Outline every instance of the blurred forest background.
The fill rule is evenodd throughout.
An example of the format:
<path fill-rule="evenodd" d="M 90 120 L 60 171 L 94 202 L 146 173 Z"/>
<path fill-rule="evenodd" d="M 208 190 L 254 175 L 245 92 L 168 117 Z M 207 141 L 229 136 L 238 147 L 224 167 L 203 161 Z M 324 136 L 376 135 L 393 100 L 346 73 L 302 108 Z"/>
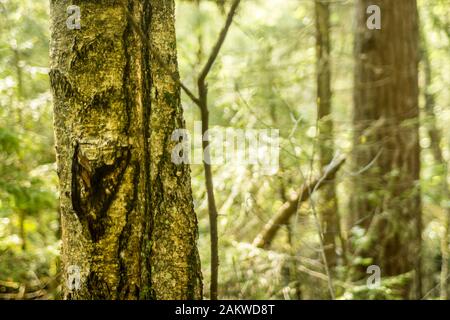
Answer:
<path fill-rule="evenodd" d="M 408 276 L 384 277 L 381 268 L 381 286 L 367 288 L 365 277 L 352 277 L 357 269 L 364 271 L 375 262 L 362 251 L 351 250 L 355 245 L 367 242 L 367 234 L 361 226 L 353 223 L 351 197 L 356 192 L 351 182 L 360 174 L 348 159 L 333 179 L 336 192 L 333 216 L 336 226 L 333 238 L 333 251 L 324 264 L 324 239 L 316 210 L 321 211 L 321 198 L 327 189 L 318 190 L 298 207 L 278 229 L 269 246 L 257 245 L 256 237 L 304 183 L 318 177 L 323 168 L 320 146 L 333 146 L 329 160 L 351 156 L 355 149 L 353 124 L 355 1 L 332 1 L 329 8 L 330 18 L 331 113 L 325 117 L 333 123 L 332 130 L 318 130 L 316 30 L 315 2 L 311 0 L 243 0 L 209 79 L 210 126 L 259 129 L 276 128 L 280 130 L 280 168 L 276 175 L 261 175 L 249 166 L 237 166 L 232 163 L 213 166 L 216 199 L 219 213 L 219 299 L 330 299 L 330 286 L 334 297 L 341 299 L 394 299 L 403 297 L 395 287 Z M 60 227 L 58 213 L 58 197 L 49 77 L 49 1 L 17 0 L 0 0 L 0 299 L 56 299 L 60 297 L 59 271 Z M 419 79 L 421 169 L 420 184 L 422 207 L 422 299 L 447 298 L 448 274 L 442 260 L 448 262 L 448 214 L 450 207 L 447 164 L 450 159 L 450 21 L 448 0 L 418 0 L 422 40 Z M 178 59 L 182 81 L 192 87 L 196 85 L 195 76 L 205 61 L 222 27 L 228 8 L 228 1 L 194 0 L 177 0 Z M 205 297 L 209 297 L 210 265 L 210 247 L 208 210 L 202 165 L 192 165 L 192 185 L 200 232 L 199 245 L 204 279 Z M 187 128 L 193 129 L 194 121 L 201 121 L 198 109 L 187 96 L 182 96 Z"/>

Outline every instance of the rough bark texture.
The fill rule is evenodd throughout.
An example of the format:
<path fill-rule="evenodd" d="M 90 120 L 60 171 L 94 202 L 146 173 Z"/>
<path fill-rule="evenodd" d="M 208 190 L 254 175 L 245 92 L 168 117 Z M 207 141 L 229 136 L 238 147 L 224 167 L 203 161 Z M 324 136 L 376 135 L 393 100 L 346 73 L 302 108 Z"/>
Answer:
<path fill-rule="evenodd" d="M 81 286 L 79 290 L 70 290 L 67 281 L 63 281 L 64 299 L 197 299 L 202 297 L 202 283 L 199 258 L 196 246 L 197 222 L 192 203 L 189 166 L 171 163 L 171 153 L 177 141 L 170 141 L 173 130 L 184 126 L 180 101 L 179 87 L 170 74 L 169 70 L 177 74 L 177 66 L 173 0 L 74 1 L 70 4 L 66 1 L 51 0 L 51 81 L 54 98 L 54 116 L 58 170 L 60 181 L 62 236 L 62 252 L 63 280 L 67 279 L 69 266 L 77 265 L 81 271 Z M 78 5 L 81 9 L 81 30 L 70 30 L 66 27 L 67 5 Z M 151 49 L 141 41 L 130 21 L 132 16 L 145 35 L 150 38 Z M 152 53 L 154 49 L 167 65 L 162 67 Z"/>
<path fill-rule="evenodd" d="M 315 0 L 315 7 L 316 33 L 316 57 L 317 87 L 318 122 L 319 130 L 319 152 L 321 171 L 324 171 L 326 167 L 332 160 L 334 155 L 333 124 L 331 113 L 331 80 L 330 57 L 330 35 L 329 31 L 330 25 L 330 14 L 328 1 Z M 332 268 L 336 266 L 337 261 L 336 248 L 336 238 L 340 233 L 335 185 L 334 181 L 330 181 L 320 190 L 319 210 L 321 221 L 325 254 L 328 266 Z"/>
<path fill-rule="evenodd" d="M 364 256 L 373 258 L 372 264 L 380 265 L 382 276 L 394 276 L 414 271 L 415 279 L 416 296 L 420 296 L 421 202 L 420 198 L 419 177 L 420 172 L 418 126 L 418 30 L 417 7 L 415 0 L 392 1 L 388 0 L 358 0 L 357 5 L 357 30 L 355 44 L 355 55 L 354 134 L 354 163 L 356 172 L 370 164 L 363 172 L 355 176 L 352 206 L 353 220 L 367 231 L 369 240 L 364 249 L 358 251 Z M 369 30 L 366 26 L 367 15 L 366 10 L 369 5 L 378 5 L 381 10 L 382 21 L 381 30 Z M 405 285 L 404 295 L 406 298 L 408 285 Z"/>

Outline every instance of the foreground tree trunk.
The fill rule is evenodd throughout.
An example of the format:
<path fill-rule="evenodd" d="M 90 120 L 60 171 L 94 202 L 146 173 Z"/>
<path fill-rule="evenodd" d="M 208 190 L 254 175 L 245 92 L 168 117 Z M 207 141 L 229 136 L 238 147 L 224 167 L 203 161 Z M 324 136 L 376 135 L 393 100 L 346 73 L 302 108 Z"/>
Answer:
<path fill-rule="evenodd" d="M 388 0 L 358 0 L 357 5 L 357 30 L 355 44 L 355 57 L 356 61 L 354 101 L 354 159 L 355 171 L 361 171 L 355 176 L 352 200 L 353 222 L 363 228 L 368 236 L 364 248 L 356 248 L 358 255 L 372 258 L 372 263 L 380 267 L 382 276 L 395 276 L 411 272 L 415 277 L 415 297 L 421 296 L 420 270 L 421 224 L 421 204 L 419 183 L 420 163 L 419 155 L 418 118 L 419 113 L 418 102 L 418 29 L 417 6 L 415 0 L 392 1 Z M 381 10 L 382 19 L 381 30 L 369 30 L 366 25 L 367 17 L 366 10 L 371 5 L 378 5 Z M 404 298 L 408 296 L 410 284 L 404 283 L 402 291 Z"/>
<path fill-rule="evenodd" d="M 173 0 L 79 1 L 81 12 L 81 30 L 69 30 L 66 25 L 66 2 L 51 0 L 52 32 L 51 57 L 51 81 L 54 99 L 56 147 L 61 199 L 63 284 L 64 299 L 198 299 L 202 297 L 202 283 L 199 258 L 196 246 L 197 222 L 192 203 L 189 166 L 176 165 L 171 162 L 171 153 L 177 141 L 171 141 L 172 131 L 184 127 L 180 97 L 177 66 Z M 79 267 L 80 287 L 73 286 L 65 280 Z M 141 32 L 150 39 L 151 48 L 141 40 L 131 21 L 135 21 Z"/>

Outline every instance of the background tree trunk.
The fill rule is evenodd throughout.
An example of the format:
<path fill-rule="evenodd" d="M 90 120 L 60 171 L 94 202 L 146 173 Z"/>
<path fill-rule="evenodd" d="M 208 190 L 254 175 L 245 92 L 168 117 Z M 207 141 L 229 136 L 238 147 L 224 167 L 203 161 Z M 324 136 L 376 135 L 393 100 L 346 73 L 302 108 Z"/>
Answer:
<path fill-rule="evenodd" d="M 54 116 L 58 170 L 60 185 L 62 225 L 63 298 L 74 299 L 197 299 L 202 298 L 202 282 L 199 258 L 196 246 L 197 222 L 192 203 L 189 166 L 176 165 L 171 162 L 171 153 L 177 141 L 171 141 L 172 131 L 184 126 L 180 101 L 180 89 L 171 72 L 178 77 L 174 20 L 174 4 L 173 0 L 84 1 L 79 3 L 81 10 L 81 30 L 69 30 L 66 26 L 66 2 L 51 0 L 52 32 L 51 55 L 51 81 L 54 98 Z M 79 266 L 82 286 L 77 290 L 71 290 L 67 283 L 69 266 Z M 150 39 L 151 49 L 141 41 L 130 19 L 134 19 L 143 33 Z M 151 52 L 155 51 L 166 64 L 162 66 Z"/>
<path fill-rule="evenodd" d="M 356 172 L 370 164 L 361 174 L 355 176 L 352 200 L 353 222 L 364 228 L 369 237 L 364 250 L 359 251 L 362 256 L 373 258 L 372 264 L 380 265 L 382 276 L 394 276 L 407 273 L 414 270 L 416 297 L 421 296 L 420 269 L 421 226 L 421 205 L 419 181 L 420 165 L 418 127 L 418 61 L 419 57 L 418 42 L 418 22 L 416 0 L 393 1 L 389 0 L 358 0 L 357 5 L 357 30 L 355 44 L 355 53 L 354 130 L 354 164 Z M 369 15 L 365 12 L 369 5 L 378 5 L 381 10 L 381 30 L 370 30 L 365 26 Z M 407 295 L 406 283 L 403 292 Z"/>
<path fill-rule="evenodd" d="M 330 28 L 330 16 L 329 5 L 327 1 L 315 0 L 315 7 L 316 31 L 316 56 L 317 88 L 318 121 L 319 133 L 319 153 L 321 172 L 325 172 L 327 166 L 332 160 L 334 155 L 333 124 L 331 113 L 331 79 L 330 56 L 331 47 L 329 30 Z M 334 268 L 337 264 L 336 245 L 336 237 L 339 233 L 339 225 L 337 201 L 335 190 L 335 182 L 332 180 L 327 182 L 322 188 L 320 192 L 319 209 L 323 234 L 324 248 L 327 263 L 330 268 Z"/>

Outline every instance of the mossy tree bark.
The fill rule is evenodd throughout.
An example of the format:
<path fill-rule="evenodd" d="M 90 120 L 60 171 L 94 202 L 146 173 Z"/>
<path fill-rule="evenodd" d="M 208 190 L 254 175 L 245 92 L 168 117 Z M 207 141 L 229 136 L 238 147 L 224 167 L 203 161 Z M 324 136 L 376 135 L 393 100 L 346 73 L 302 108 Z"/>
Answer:
<path fill-rule="evenodd" d="M 197 299 L 202 298 L 202 280 L 197 246 L 197 222 L 192 203 L 189 166 L 172 164 L 171 153 L 177 141 L 170 141 L 173 130 L 183 128 L 184 124 L 180 102 L 180 87 L 173 75 L 178 76 L 173 0 L 74 1 L 69 3 L 81 7 L 81 30 L 69 30 L 66 25 L 68 2 L 51 0 L 51 24 L 52 32 L 50 77 L 54 96 L 54 118 L 61 207 L 62 235 L 63 297 L 69 299 Z M 69 266 L 79 266 L 81 275 L 80 288 L 71 290 L 66 281 Z M 130 19 L 134 19 L 151 44 L 151 48 L 141 41 Z M 158 52 L 159 60 L 151 53 Z M 162 59 L 166 66 L 157 62 Z"/>
<path fill-rule="evenodd" d="M 418 125 L 418 62 L 419 58 L 417 5 L 415 0 L 392 1 L 388 0 L 358 0 L 357 5 L 357 28 L 355 44 L 355 51 L 354 126 L 354 172 L 361 171 L 355 176 L 352 197 L 353 222 L 365 229 L 367 237 L 364 248 L 356 248 L 359 255 L 372 258 L 372 264 L 380 265 L 382 276 L 396 276 L 410 272 L 415 275 L 415 296 L 420 297 L 421 202 L 419 185 L 420 155 Z M 378 5 L 381 10 L 381 30 L 369 30 L 366 25 L 367 17 L 366 10 L 371 5 Z M 404 284 L 403 296 L 407 298 L 410 285 Z"/>

